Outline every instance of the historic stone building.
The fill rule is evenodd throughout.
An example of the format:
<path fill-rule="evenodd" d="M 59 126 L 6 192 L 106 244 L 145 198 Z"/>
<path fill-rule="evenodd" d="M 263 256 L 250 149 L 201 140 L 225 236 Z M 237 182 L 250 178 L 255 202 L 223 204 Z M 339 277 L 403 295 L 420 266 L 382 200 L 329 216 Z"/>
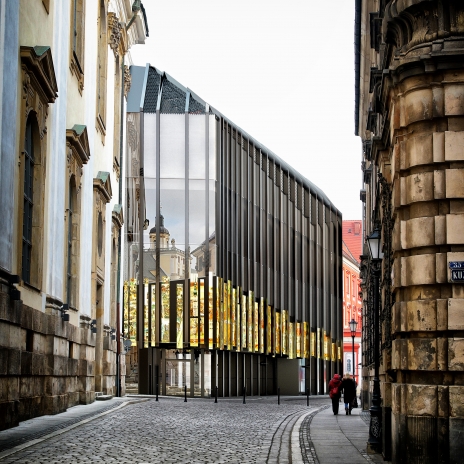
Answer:
<path fill-rule="evenodd" d="M 362 295 L 360 295 L 360 280 L 359 275 L 360 257 L 362 253 L 362 220 L 342 220 L 342 239 L 343 297 L 343 373 L 349 373 L 353 375 L 359 387 L 360 383 L 360 372 L 359 365 L 361 358 L 362 307 Z M 357 323 L 354 340 L 353 340 L 350 324 L 353 320 Z"/>
<path fill-rule="evenodd" d="M 424 463 L 463 462 L 464 406 L 464 289 L 461 270 L 464 266 L 464 238 L 460 227 L 464 225 L 464 2 L 456 0 L 356 0 L 355 50 L 356 80 L 355 132 L 362 138 L 364 182 L 361 198 L 364 203 L 365 238 L 380 230 L 383 255 L 380 262 L 380 278 L 377 285 L 375 265 L 365 246 L 362 265 L 364 310 L 363 345 L 363 389 L 372 393 L 372 382 L 377 362 L 379 367 L 382 415 L 381 421 L 372 423 L 370 443 L 375 446 L 381 442 L 384 455 L 391 456 L 393 462 Z"/>
<path fill-rule="evenodd" d="M 139 1 L 91 0 L 0 0 L 0 197 L 0 375 L 0 429 L 16 426 L 19 421 L 36 416 L 61 412 L 73 404 L 94 402 L 96 392 L 115 394 L 117 387 L 117 325 L 119 246 L 123 215 L 120 179 L 124 94 L 129 90 L 124 57 L 132 44 L 144 42 L 147 30 L 142 6 Z"/>

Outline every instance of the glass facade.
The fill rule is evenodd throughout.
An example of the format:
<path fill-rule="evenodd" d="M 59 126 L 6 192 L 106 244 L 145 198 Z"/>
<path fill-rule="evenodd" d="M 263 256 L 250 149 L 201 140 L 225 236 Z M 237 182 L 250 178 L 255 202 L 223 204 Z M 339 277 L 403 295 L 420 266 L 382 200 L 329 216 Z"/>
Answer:
<path fill-rule="evenodd" d="M 127 117 L 128 151 L 126 174 L 127 216 L 126 225 L 126 254 L 124 276 L 124 334 L 136 348 L 131 355 L 139 367 L 139 390 L 143 391 L 142 350 L 152 350 L 150 356 L 159 373 L 165 370 L 162 380 L 168 393 L 179 392 L 179 384 L 187 385 L 189 394 L 209 394 L 213 386 L 220 386 L 223 395 L 242 394 L 242 385 L 248 390 L 248 383 L 266 383 L 266 392 L 273 393 L 278 382 L 277 359 L 297 362 L 301 369 L 295 379 L 296 389 L 302 392 L 307 388 L 314 394 L 325 393 L 327 380 L 321 373 L 329 375 L 340 370 L 336 349 L 342 338 L 341 301 L 341 214 L 317 187 L 168 75 L 149 66 L 134 69 Z M 141 102 L 139 111 L 131 111 L 130 99 Z M 267 365 L 274 366 L 270 375 Z M 192 369 L 183 364 L 192 362 Z M 156 385 L 153 380 L 145 385 Z"/>

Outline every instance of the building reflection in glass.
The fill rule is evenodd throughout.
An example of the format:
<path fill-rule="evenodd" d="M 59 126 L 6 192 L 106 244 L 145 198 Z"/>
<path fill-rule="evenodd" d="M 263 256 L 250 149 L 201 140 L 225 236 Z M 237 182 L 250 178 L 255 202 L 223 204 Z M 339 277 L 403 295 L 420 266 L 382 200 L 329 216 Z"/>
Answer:
<path fill-rule="evenodd" d="M 224 396 L 240 395 L 244 387 L 248 394 L 274 393 L 278 383 L 289 377 L 288 387 L 294 394 L 309 388 L 312 394 L 325 392 L 327 377 L 340 370 L 341 316 L 341 215 L 321 190 L 167 74 L 147 65 L 146 69 L 132 66 L 132 84 L 127 106 L 126 227 L 124 282 L 124 334 L 136 347 L 130 355 L 130 363 L 139 367 L 139 391 L 152 391 L 157 384 L 167 394 L 182 394 L 185 387 L 192 396 L 210 394 L 213 387 L 220 387 Z"/>

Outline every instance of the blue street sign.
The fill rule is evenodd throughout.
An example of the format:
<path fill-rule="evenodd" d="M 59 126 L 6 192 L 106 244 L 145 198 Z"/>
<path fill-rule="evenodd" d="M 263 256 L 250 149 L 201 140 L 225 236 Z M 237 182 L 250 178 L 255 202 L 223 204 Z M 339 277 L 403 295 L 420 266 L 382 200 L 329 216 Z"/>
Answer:
<path fill-rule="evenodd" d="M 455 262 L 449 262 L 449 268 L 452 269 L 464 269 L 464 261 L 459 261 Z"/>
<path fill-rule="evenodd" d="M 451 272 L 451 280 L 454 282 L 464 282 L 464 270 L 458 269 L 452 269 Z"/>

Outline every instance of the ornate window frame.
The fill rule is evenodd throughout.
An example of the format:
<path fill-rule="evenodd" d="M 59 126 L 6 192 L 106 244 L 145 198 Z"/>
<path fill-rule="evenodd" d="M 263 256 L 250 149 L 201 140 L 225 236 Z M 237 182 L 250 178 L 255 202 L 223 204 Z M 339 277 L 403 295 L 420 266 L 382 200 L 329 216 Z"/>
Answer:
<path fill-rule="evenodd" d="M 70 52 L 71 61 L 70 64 L 71 73 L 75 75 L 78 81 L 78 88 L 81 95 L 84 87 L 84 63 L 85 41 L 85 0 L 72 0 L 71 11 Z"/>
<path fill-rule="evenodd" d="M 70 309 L 77 310 L 79 305 L 78 297 L 79 279 L 80 225 L 81 203 L 81 195 L 80 195 L 83 171 L 83 167 L 88 161 L 90 157 L 90 151 L 86 125 L 74 125 L 73 128 L 66 130 L 67 177 L 67 184 L 65 204 L 68 206 L 65 215 L 65 229 L 68 233 L 68 242 L 65 248 L 65 261 L 67 264 L 65 271 L 65 275 L 66 289 L 65 287 L 66 300 Z M 70 211 L 69 205 L 72 198 L 73 211 Z"/>
<path fill-rule="evenodd" d="M 38 290 L 42 288 L 43 269 L 44 213 L 45 182 L 47 145 L 47 126 L 48 106 L 56 100 L 58 90 L 50 47 L 44 46 L 27 47 L 21 46 L 20 50 L 22 89 L 22 95 L 20 119 L 21 143 L 18 162 L 20 166 L 18 184 L 18 198 L 24 198 L 25 178 L 25 152 L 26 126 L 30 120 L 34 128 L 32 138 L 34 154 L 34 162 L 31 174 L 33 178 L 33 200 L 31 245 L 30 272 L 24 283 Z M 18 234 L 17 250 L 21 250 L 17 255 L 17 265 L 18 273 L 22 275 L 22 241 L 22 234 Z M 17 219 L 19 232 L 23 230 L 24 222 L 24 205 L 20 203 Z"/>
<path fill-rule="evenodd" d="M 117 298 L 116 300 L 118 290 L 117 285 L 118 261 L 118 244 L 120 237 L 121 231 L 124 221 L 122 205 L 117 204 L 113 207 L 112 216 L 111 250 L 111 270 L 110 274 L 111 276 L 110 287 L 111 291 L 110 296 L 110 323 L 111 327 L 116 327 L 116 313 L 117 309 L 116 306 Z"/>
<path fill-rule="evenodd" d="M 94 205 L 93 229 L 92 260 L 92 277 L 96 284 L 93 288 L 94 293 L 92 296 L 93 305 L 92 318 L 96 318 L 96 310 L 97 304 L 101 309 L 103 306 L 103 301 L 97 302 L 98 286 L 103 286 L 105 273 L 105 254 L 106 208 L 106 204 L 109 203 L 112 197 L 112 191 L 109 172 L 99 171 L 96 178 L 93 179 Z M 98 298 L 100 301 L 104 298 Z"/>

